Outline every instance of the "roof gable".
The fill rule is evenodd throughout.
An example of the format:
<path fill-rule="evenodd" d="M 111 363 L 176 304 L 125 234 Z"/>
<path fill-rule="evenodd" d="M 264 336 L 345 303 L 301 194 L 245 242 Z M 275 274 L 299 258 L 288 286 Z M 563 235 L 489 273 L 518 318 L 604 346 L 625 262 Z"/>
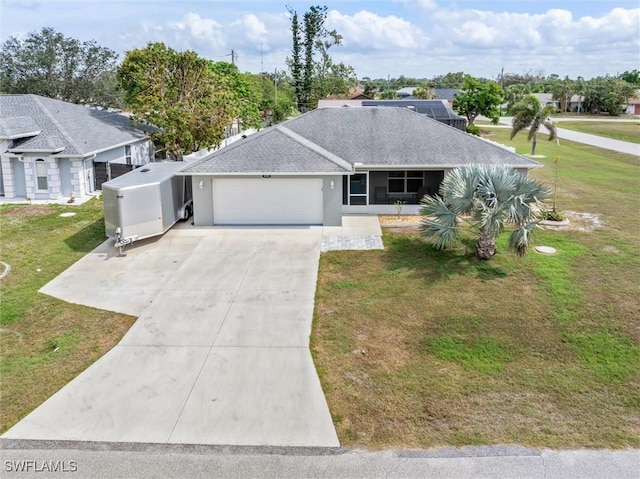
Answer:
<path fill-rule="evenodd" d="M 24 95 L 0 95 L 0 135 L 14 139 L 8 149 L 14 153 L 34 151 L 55 153 L 63 151 L 63 156 L 81 156 L 109 149 L 116 146 L 135 142 L 147 138 L 143 131 L 132 126 L 130 120 L 122 114 L 98 110 L 62 101 L 30 94 Z"/>
<path fill-rule="evenodd" d="M 186 174 L 285 174 L 341 174 L 352 171 L 350 163 L 291 131 L 282 124 L 264 130 L 216 151 L 182 171 Z"/>

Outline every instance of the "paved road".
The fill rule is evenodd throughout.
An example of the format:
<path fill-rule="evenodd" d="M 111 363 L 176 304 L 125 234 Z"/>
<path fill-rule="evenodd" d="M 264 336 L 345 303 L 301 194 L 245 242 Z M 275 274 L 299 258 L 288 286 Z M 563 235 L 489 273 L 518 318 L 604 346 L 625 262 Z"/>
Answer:
<path fill-rule="evenodd" d="M 424 478 L 479 479 L 483 478 L 554 479 L 637 479 L 640 468 L 640 450 L 611 451 L 557 451 L 498 446 L 457 449 L 445 448 L 426 451 L 395 451 L 367 452 L 341 449 L 283 448 L 261 448 L 112 444 L 7 442 L 0 443 L 2 460 L 2 477 L 45 477 L 138 478 L 251 478 L 266 477 L 289 478 Z M 76 470 L 75 474 L 37 472 L 50 464 Z M 14 472 L 16 468 L 30 468 L 28 473 Z"/>
<path fill-rule="evenodd" d="M 604 137 L 565 129 L 561 128 L 557 128 L 557 132 L 558 138 L 577 142 L 633 155 L 640 156 L 640 144 L 622 141 Z M 500 117 L 500 123 L 509 127 L 511 126 L 513 117 Z M 540 131 L 548 134 L 548 130 L 542 125 Z M 636 122 L 639 120 L 617 120 L 621 122 Z"/>
<path fill-rule="evenodd" d="M 308 346 L 312 320 L 322 228 L 173 229 L 159 240 L 146 241 L 128 249 L 126 257 L 117 257 L 110 241 L 86 256 L 42 289 L 63 300 L 141 316 L 118 345 L 3 435 L 3 438 L 168 443 L 312 446 L 335 447 L 339 443 Z"/>

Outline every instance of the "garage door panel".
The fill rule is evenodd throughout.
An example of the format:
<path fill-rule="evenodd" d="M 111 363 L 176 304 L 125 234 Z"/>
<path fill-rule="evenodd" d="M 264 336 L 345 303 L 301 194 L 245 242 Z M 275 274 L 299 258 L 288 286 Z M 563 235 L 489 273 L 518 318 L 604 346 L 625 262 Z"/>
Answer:
<path fill-rule="evenodd" d="M 322 224 L 323 217 L 322 180 L 317 178 L 305 179 L 289 179 L 265 178 L 263 179 L 213 179 L 213 188 L 214 224 L 293 224 Z"/>

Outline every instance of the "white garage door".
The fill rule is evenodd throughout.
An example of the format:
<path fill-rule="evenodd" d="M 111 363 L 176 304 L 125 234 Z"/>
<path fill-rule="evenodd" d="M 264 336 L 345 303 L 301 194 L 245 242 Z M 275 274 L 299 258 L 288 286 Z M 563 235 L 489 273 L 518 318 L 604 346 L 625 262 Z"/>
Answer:
<path fill-rule="evenodd" d="M 323 210 L 322 179 L 296 179 L 260 178 L 258 179 L 213 179 L 213 188 L 214 224 L 222 225 L 261 224 L 265 225 L 272 224 L 323 224 Z"/>

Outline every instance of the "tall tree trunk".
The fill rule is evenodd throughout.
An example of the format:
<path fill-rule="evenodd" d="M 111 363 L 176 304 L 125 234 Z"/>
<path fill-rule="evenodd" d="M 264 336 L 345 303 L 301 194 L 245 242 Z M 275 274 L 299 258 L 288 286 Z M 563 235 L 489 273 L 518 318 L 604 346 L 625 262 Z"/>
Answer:
<path fill-rule="evenodd" d="M 489 234 L 481 230 L 478 242 L 476 247 L 477 255 L 480 259 L 491 259 L 496 253 L 495 239 Z"/>
<path fill-rule="evenodd" d="M 534 156 L 536 153 L 537 135 L 535 132 L 532 137 L 532 145 L 531 156 Z"/>

